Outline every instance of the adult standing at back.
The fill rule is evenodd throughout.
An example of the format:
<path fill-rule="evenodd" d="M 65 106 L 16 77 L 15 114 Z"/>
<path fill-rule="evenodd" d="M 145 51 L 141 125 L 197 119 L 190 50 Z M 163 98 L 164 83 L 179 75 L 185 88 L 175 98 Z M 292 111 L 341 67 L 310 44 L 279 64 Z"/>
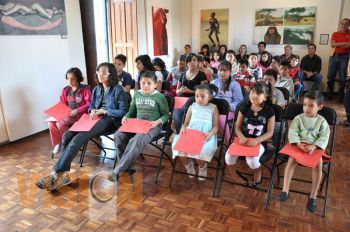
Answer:
<path fill-rule="evenodd" d="M 311 89 L 312 90 L 320 90 L 320 86 L 322 81 L 322 76 L 320 73 L 322 64 L 322 60 L 319 56 L 315 54 L 316 50 L 316 45 L 314 44 L 308 44 L 307 46 L 308 50 L 308 54 L 302 58 L 300 65 L 302 72 L 301 76 L 302 82 L 305 81 L 314 81 L 314 83 Z"/>
<path fill-rule="evenodd" d="M 337 71 L 339 75 L 339 80 L 338 101 L 342 102 L 344 97 L 344 93 L 346 81 L 346 74 L 347 66 L 349 58 L 350 46 L 350 33 L 349 29 L 350 23 L 350 18 L 345 18 L 341 20 L 341 26 L 339 31 L 333 33 L 331 39 L 331 46 L 334 50 L 329 60 L 328 72 L 328 76 L 327 89 L 328 87 L 327 97 L 332 98 L 334 94 L 334 84 Z"/>

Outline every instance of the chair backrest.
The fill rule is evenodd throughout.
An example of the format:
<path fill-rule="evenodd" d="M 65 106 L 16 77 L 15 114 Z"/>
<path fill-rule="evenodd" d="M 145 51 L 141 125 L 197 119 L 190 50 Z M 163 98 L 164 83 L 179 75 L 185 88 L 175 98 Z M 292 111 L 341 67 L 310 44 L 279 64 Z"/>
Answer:
<path fill-rule="evenodd" d="M 228 115 L 230 111 L 230 106 L 226 100 L 217 98 L 212 98 L 212 100 L 210 102 L 216 105 L 218 109 L 220 115 Z"/>
<path fill-rule="evenodd" d="M 286 121 L 287 120 L 292 120 L 297 116 L 302 113 L 303 113 L 303 105 L 301 104 L 288 104 L 285 109 L 285 113 L 284 113 Z"/>
<path fill-rule="evenodd" d="M 174 109 L 175 102 L 174 97 L 173 97 L 169 95 L 164 95 L 166 99 L 168 104 L 169 111 L 172 115 L 172 113 Z"/>
<path fill-rule="evenodd" d="M 275 128 L 272 139 L 272 143 L 277 150 L 278 150 L 284 145 L 284 141 L 286 130 L 284 115 L 284 110 L 280 105 L 274 104 L 272 106 L 274 110 L 275 114 Z"/>
<path fill-rule="evenodd" d="M 212 98 L 212 100 L 210 102 L 216 105 L 218 109 L 220 115 L 228 115 L 230 111 L 230 107 L 227 101 L 223 99 L 216 98 Z M 186 114 L 188 109 L 195 101 L 195 97 L 193 96 L 189 98 L 185 104 L 185 114 Z"/>
<path fill-rule="evenodd" d="M 287 104 L 288 104 L 290 99 L 290 95 L 289 90 L 283 87 L 275 87 L 281 91 L 285 99 Z"/>

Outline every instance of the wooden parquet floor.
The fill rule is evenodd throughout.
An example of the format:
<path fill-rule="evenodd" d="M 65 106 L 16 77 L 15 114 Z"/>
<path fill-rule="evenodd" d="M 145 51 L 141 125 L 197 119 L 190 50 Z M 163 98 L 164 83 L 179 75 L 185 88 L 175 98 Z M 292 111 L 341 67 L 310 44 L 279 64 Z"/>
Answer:
<path fill-rule="evenodd" d="M 98 172 L 111 170 L 112 161 L 106 161 L 103 165 L 100 158 L 92 156 L 87 156 L 82 168 L 78 166 L 79 156 L 73 161 L 72 170 L 72 184 L 63 188 L 58 192 L 51 194 L 44 190 L 39 190 L 35 185 L 36 179 L 49 173 L 57 158 L 51 159 L 49 148 L 49 136 L 47 131 L 0 147 L 0 231 L 154 231 L 302 231 L 350 231 L 350 163 L 349 152 L 350 148 L 349 137 L 350 130 L 339 124 L 337 133 L 335 153 L 333 162 L 328 204 L 328 213 L 324 219 L 321 215 L 322 201 L 318 199 L 318 211 L 313 214 L 309 213 L 306 208 L 307 196 L 293 193 L 287 202 L 281 203 L 275 200 L 279 190 L 274 190 L 271 204 L 268 210 L 263 209 L 267 193 L 229 184 L 224 182 L 219 197 L 212 197 L 212 181 L 200 182 L 182 175 L 175 175 L 172 188 L 168 188 L 170 173 L 169 161 L 165 161 L 163 166 L 158 185 L 154 184 L 156 169 L 137 165 L 137 171 L 132 184 L 128 177 L 123 177 L 117 191 L 111 200 L 104 202 L 100 202 L 94 198 L 93 192 L 88 183 Z M 310 177 L 310 170 L 298 166 L 296 175 Z M 98 200 L 109 196 L 109 192 L 99 192 L 97 187 Z M 99 153 L 92 145 L 87 148 L 92 153 Z M 100 182 L 101 186 L 108 188 L 108 183 Z M 341 105 L 335 105 L 336 109 L 342 110 Z M 239 164 L 237 168 L 242 169 L 246 166 Z M 146 161 L 155 163 L 150 157 Z M 147 152 L 157 152 L 151 149 Z M 300 184 L 299 188 L 306 188 Z"/>

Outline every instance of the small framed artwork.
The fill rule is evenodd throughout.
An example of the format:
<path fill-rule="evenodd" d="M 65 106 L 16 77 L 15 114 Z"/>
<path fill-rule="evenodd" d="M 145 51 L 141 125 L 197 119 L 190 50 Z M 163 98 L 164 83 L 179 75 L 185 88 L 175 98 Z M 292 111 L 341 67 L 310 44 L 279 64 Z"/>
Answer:
<path fill-rule="evenodd" d="M 329 34 L 320 34 L 320 38 L 319 43 L 321 45 L 328 45 L 329 38 Z"/>

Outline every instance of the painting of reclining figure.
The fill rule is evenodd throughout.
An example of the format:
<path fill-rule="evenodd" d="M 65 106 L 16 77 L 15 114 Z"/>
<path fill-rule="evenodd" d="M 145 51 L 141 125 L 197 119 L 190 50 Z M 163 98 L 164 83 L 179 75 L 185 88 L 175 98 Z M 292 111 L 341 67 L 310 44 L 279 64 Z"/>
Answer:
<path fill-rule="evenodd" d="M 64 0 L 52 0 L 48 1 L 44 0 L 0 0 L 0 35 L 67 35 L 67 29 L 65 11 Z"/>

